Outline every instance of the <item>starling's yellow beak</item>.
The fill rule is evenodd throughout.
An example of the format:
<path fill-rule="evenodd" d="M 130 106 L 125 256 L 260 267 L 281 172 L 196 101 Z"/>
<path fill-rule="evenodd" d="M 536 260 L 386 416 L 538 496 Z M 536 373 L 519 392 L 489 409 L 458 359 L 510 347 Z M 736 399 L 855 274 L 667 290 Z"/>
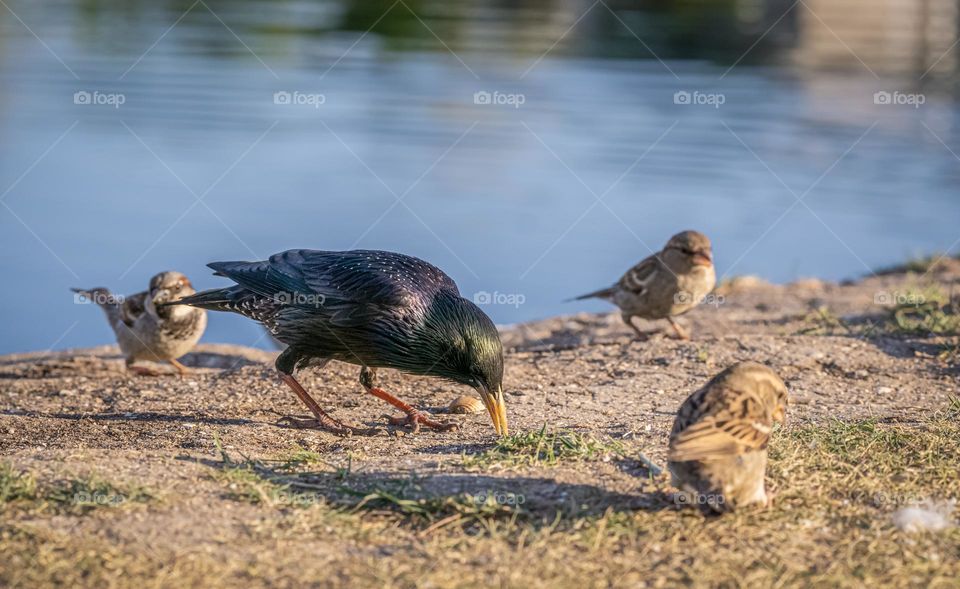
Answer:
<path fill-rule="evenodd" d="M 494 391 L 489 391 L 484 385 L 477 388 L 482 400 L 487 409 L 492 421 L 497 434 L 500 436 L 508 436 L 508 426 L 505 402 L 501 386 Z"/>

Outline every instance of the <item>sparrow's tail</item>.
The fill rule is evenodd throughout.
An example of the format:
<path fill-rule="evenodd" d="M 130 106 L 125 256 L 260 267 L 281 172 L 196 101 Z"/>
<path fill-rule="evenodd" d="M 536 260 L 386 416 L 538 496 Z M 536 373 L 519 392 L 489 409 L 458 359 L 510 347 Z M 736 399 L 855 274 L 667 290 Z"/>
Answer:
<path fill-rule="evenodd" d="M 616 286 L 612 286 L 607 288 L 606 288 L 565 300 L 564 302 L 569 302 L 588 299 L 592 298 L 609 299 L 613 296 L 616 291 Z"/>

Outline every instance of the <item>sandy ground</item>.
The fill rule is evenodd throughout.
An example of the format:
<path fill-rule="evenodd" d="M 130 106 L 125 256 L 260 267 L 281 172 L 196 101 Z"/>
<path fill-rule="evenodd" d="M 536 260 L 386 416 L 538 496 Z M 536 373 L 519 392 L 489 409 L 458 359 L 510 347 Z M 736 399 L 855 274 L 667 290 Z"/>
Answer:
<path fill-rule="evenodd" d="M 692 329 L 693 341 L 676 341 L 663 333 L 639 342 L 616 314 L 571 316 L 502 328 L 507 353 L 505 386 L 512 433 L 550 427 L 576 431 L 624 445 L 626 457 L 521 469 L 478 471 L 465 467 L 463 455 L 485 451 L 495 440 L 487 415 L 441 415 L 452 398 L 471 391 L 437 380 L 381 372 L 382 385 L 399 397 L 462 425 L 461 429 L 443 434 L 425 430 L 417 434 L 384 423 L 390 407 L 361 392 L 357 367 L 335 363 L 324 370 L 302 373 L 301 383 L 336 417 L 381 428 L 379 435 L 342 438 L 324 432 L 290 428 L 279 422 L 281 415 L 306 415 L 306 410 L 274 374 L 272 353 L 227 345 L 202 344 L 182 361 L 195 369 L 188 378 L 127 376 L 115 347 L 0 356 L 0 459 L 46 482 L 95 475 L 121 486 L 143 488 L 162 498 L 161 507 L 132 508 L 85 518 L 56 512 L 4 510 L 5 526 L 41 537 L 80 537 L 118 550 L 145 546 L 143 558 L 178 569 L 177 555 L 233 562 L 284 561 L 278 544 L 262 541 L 258 525 L 289 525 L 282 514 L 225 498 L 224 482 L 215 475 L 223 465 L 217 442 L 234 458 L 272 458 L 301 448 L 320 454 L 327 470 L 348 469 L 352 487 L 362 490 L 386 481 L 416 480 L 418 489 L 431 495 L 494 490 L 524 495 L 527 508 L 577 504 L 583 514 L 642 507 L 649 471 L 642 456 L 662 465 L 673 414 L 683 399 L 715 373 L 734 362 L 747 359 L 767 363 L 783 377 L 792 395 L 788 427 L 871 418 L 902 423 L 922 420 L 960 395 L 956 355 L 944 359 L 942 351 L 956 345 L 956 337 L 895 333 L 884 328 L 890 308 L 876 302 L 879 293 L 905 292 L 933 285 L 949 293 L 960 283 L 960 270 L 953 263 L 928 275 L 890 274 L 842 285 L 810 280 L 779 287 L 744 277 L 722 287 L 720 304 L 700 307 L 680 320 Z M 312 555 L 312 567 L 339 561 L 345 548 L 334 535 L 304 533 L 296 550 Z M 379 543 L 350 545 L 362 562 L 410 548 Z M 245 575 L 219 579 L 227 584 L 254 579 L 285 584 L 281 579 L 246 569 Z M 344 497 L 342 485 L 318 485 L 324 500 L 336 503 Z M 0 561 L 0 578 L 15 579 Z"/>

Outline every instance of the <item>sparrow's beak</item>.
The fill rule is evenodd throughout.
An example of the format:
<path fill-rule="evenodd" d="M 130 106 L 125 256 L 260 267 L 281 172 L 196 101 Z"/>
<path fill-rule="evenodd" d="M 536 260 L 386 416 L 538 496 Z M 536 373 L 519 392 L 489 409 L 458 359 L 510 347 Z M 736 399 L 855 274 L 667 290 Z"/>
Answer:
<path fill-rule="evenodd" d="M 483 402 L 486 407 L 491 418 L 496 432 L 500 436 L 508 436 L 508 426 L 505 401 L 503 396 L 502 387 L 498 387 L 495 391 L 491 391 L 482 385 L 477 388 Z"/>
<path fill-rule="evenodd" d="M 152 296 L 152 300 L 154 304 L 162 304 L 170 302 L 171 298 L 169 289 L 161 288 L 156 291 Z"/>
<path fill-rule="evenodd" d="M 702 250 L 694 253 L 692 257 L 692 261 L 694 265 L 711 266 L 713 262 L 712 257 L 712 252 L 708 250 Z"/>

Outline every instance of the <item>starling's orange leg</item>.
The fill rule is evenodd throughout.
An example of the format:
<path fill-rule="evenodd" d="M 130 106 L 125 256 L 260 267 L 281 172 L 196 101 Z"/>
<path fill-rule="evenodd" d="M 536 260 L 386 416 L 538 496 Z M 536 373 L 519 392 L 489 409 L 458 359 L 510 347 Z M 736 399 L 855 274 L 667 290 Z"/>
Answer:
<path fill-rule="evenodd" d="M 366 390 L 371 394 L 387 402 L 406 413 L 406 417 L 389 417 L 390 423 L 394 425 L 412 425 L 414 432 L 419 431 L 420 423 L 426 426 L 439 431 L 448 431 L 459 427 L 454 423 L 445 423 L 436 421 L 431 419 L 424 413 L 416 409 L 408 404 L 379 388 L 374 387 Z"/>
<path fill-rule="evenodd" d="M 334 418 L 327 414 L 295 379 L 292 375 L 280 373 L 280 377 L 295 393 L 298 397 L 310 410 L 314 415 L 319 426 L 332 432 L 341 435 L 351 435 L 354 433 L 361 433 L 366 434 L 374 430 L 364 430 L 349 426 Z M 290 417 L 290 421 L 296 425 L 302 426 L 302 423 Z"/>
<path fill-rule="evenodd" d="M 177 370 L 181 377 L 188 375 L 190 373 L 190 369 L 175 359 L 169 359 L 168 362 Z"/>
<path fill-rule="evenodd" d="M 413 429 L 414 433 L 419 432 L 420 423 L 438 431 L 447 431 L 458 428 L 458 424 L 438 422 L 432 419 L 425 413 L 402 401 L 374 384 L 375 372 L 365 366 L 361 371 L 360 379 L 367 392 L 387 402 L 405 413 L 406 417 L 387 417 L 392 425 L 410 425 Z"/>

